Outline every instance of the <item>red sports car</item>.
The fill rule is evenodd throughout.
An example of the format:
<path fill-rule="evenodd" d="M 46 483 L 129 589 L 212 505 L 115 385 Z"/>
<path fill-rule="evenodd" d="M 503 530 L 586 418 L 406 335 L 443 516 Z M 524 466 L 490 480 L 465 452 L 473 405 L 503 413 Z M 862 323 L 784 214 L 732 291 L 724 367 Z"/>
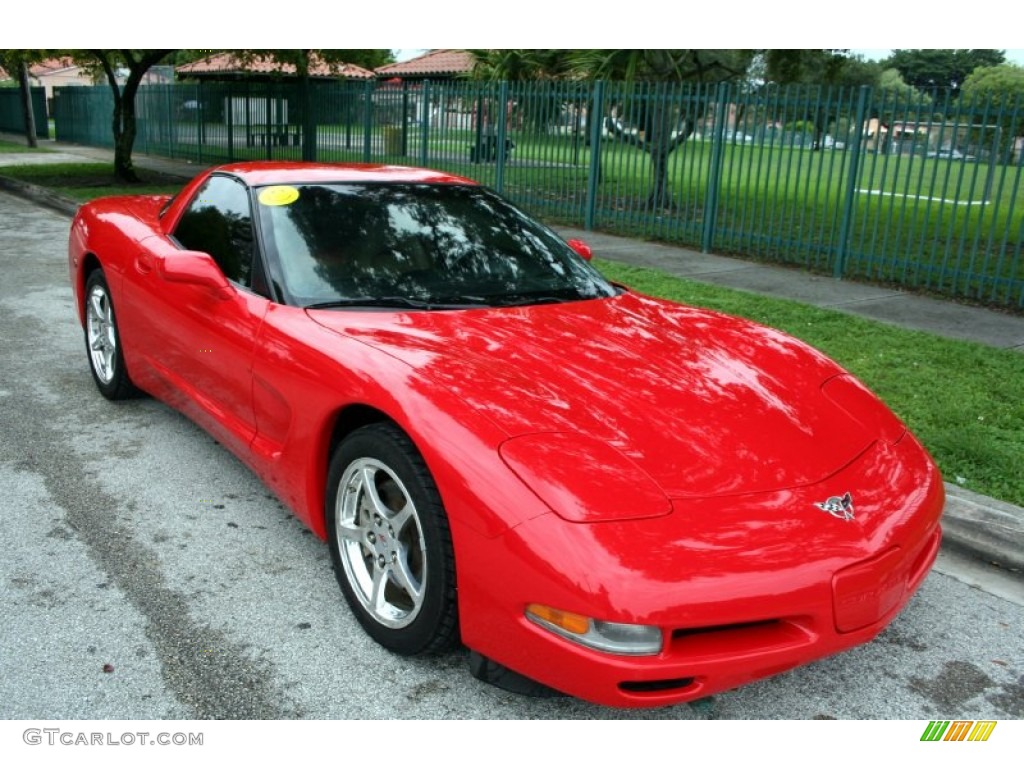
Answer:
<path fill-rule="evenodd" d="M 869 641 L 895 617 L 927 574 L 939 547 L 943 489 L 935 465 L 907 428 L 853 376 L 810 347 L 782 333 L 744 320 L 641 295 L 601 277 L 582 242 L 568 244 L 497 195 L 469 180 L 430 170 L 368 165 L 248 163 L 203 172 L 175 197 L 111 197 L 82 206 L 70 233 L 70 274 L 93 377 L 102 395 L 115 400 L 143 390 L 187 414 L 243 460 L 330 548 L 341 591 L 368 635 L 398 654 L 438 652 L 460 642 L 470 649 L 474 675 L 499 683 L 525 679 L 601 704 L 624 707 L 665 705 L 706 696 Z"/>

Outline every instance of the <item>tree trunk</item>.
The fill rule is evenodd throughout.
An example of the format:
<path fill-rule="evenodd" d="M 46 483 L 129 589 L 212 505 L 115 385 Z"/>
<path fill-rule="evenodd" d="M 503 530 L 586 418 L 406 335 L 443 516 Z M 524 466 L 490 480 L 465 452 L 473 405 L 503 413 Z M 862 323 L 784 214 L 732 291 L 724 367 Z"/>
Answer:
<path fill-rule="evenodd" d="M 647 202 L 648 207 L 656 210 L 670 208 L 673 202 L 669 186 L 668 173 L 669 157 L 674 147 L 671 132 L 671 111 L 668 105 L 668 95 L 664 87 L 654 87 L 648 112 L 650 116 L 645 141 L 651 161 L 652 189 Z"/>
<path fill-rule="evenodd" d="M 21 62 L 19 66 L 19 88 L 22 101 L 24 120 L 25 133 L 28 146 L 35 149 L 38 145 L 36 135 L 36 125 L 32 102 L 28 67 L 27 63 Z"/>
<path fill-rule="evenodd" d="M 114 81 L 112 85 L 114 93 L 114 105 L 112 119 L 112 129 L 114 148 L 114 175 L 125 182 L 136 183 L 140 181 L 134 169 L 131 157 L 136 133 L 136 125 L 133 100 L 128 100 Z"/>
<path fill-rule="evenodd" d="M 132 158 L 132 153 L 136 135 L 136 121 L 134 105 L 134 101 L 121 103 L 120 109 L 115 107 L 114 141 L 115 145 L 114 170 L 117 177 L 127 182 L 134 183 L 139 182 L 139 178 L 134 169 Z M 117 124 L 120 117 L 120 125 Z"/>
<path fill-rule="evenodd" d="M 112 125 L 115 155 L 114 160 L 114 170 L 117 177 L 129 183 L 139 183 L 139 178 L 135 172 L 132 160 L 132 153 L 137 131 L 135 100 L 140 83 L 147 70 L 172 51 L 166 50 L 149 50 L 137 60 L 127 51 L 122 52 L 129 69 L 129 74 L 122 90 L 116 79 L 115 69 L 116 59 L 100 49 L 91 52 L 102 66 L 113 94 L 114 102 Z"/>

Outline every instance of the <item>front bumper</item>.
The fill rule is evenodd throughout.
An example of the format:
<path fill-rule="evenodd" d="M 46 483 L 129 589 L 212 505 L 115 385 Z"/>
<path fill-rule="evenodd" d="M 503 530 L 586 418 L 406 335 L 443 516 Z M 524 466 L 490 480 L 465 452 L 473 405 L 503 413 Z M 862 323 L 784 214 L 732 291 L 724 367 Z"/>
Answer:
<path fill-rule="evenodd" d="M 465 645 L 517 672 L 563 692 L 599 704 L 618 707 L 664 706 L 700 698 L 763 678 L 868 642 L 896 617 L 925 578 L 937 554 L 941 537 L 939 521 L 944 499 L 940 476 L 918 444 L 909 435 L 902 446 L 882 447 L 828 481 L 829 488 L 852 488 L 858 503 L 856 521 L 836 520 L 812 507 L 823 496 L 821 487 L 798 489 L 766 498 L 707 500 L 657 520 L 585 525 L 567 523 L 552 515 L 541 515 L 494 539 L 479 538 L 469 546 L 458 546 L 460 612 Z M 591 650 L 544 630 L 524 617 L 525 606 L 534 601 L 601 620 L 659 626 L 665 642 L 655 656 L 618 656 Z M 791 524 L 782 518 L 765 525 L 780 501 L 806 517 L 807 523 Z M 689 513 L 714 523 L 686 525 Z M 883 470 L 886 484 L 876 484 Z"/>

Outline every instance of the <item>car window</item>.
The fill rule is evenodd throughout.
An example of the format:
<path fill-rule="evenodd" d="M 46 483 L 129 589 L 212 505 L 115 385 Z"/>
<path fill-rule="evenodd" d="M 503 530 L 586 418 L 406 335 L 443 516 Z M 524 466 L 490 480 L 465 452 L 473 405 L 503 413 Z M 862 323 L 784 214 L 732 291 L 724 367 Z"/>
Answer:
<path fill-rule="evenodd" d="M 200 251 L 210 254 L 228 279 L 247 287 L 251 286 L 254 241 L 249 197 L 246 187 L 240 182 L 227 176 L 211 176 L 198 192 L 182 216 L 173 234 L 176 240 L 186 249 Z"/>
<path fill-rule="evenodd" d="M 445 306 L 470 304 L 495 306 L 613 296 L 615 291 L 556 235 L 490 191 L 477 186 L 389 183 L 293 184 L 260 189 L 257 195 L 263 240 L 279 268 L 286 295 L 291 302 L 303 306 L 346 303 Z"/>

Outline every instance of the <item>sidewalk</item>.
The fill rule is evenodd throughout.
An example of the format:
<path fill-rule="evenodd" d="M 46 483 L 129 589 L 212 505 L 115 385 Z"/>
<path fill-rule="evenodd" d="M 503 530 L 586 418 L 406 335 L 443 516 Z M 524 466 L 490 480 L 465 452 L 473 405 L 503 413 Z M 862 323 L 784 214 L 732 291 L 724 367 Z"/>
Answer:
<path fill-rule="evenodd" d="M 563 237 L 585 239 L 600 258 L 656 269 L 691 280 L 788 299 L 954 339 L 966 340 L 1024 353 L 1024 317 L 915 294 L 807 273 L 796 269 L 701 253 L 690 249 L 563 227 L 554 227 Z M 946 483 L 947 503 L 944 513 L 945 545 L 1024 578 L 1024 509 Z M 93 161 L 112 163 L 113 151 L 46 141 L 40 144 L 55 152 L 0 154 L 0 187 L 71 215 L 78 204 L 48 192 L 2 179 L 3 165 Z M 208 166 L 135 154 L 132 158 L 138 167 L 188 179 Z M 18 136 L 0 134 L 0 138 L 21 143 Z"/>

